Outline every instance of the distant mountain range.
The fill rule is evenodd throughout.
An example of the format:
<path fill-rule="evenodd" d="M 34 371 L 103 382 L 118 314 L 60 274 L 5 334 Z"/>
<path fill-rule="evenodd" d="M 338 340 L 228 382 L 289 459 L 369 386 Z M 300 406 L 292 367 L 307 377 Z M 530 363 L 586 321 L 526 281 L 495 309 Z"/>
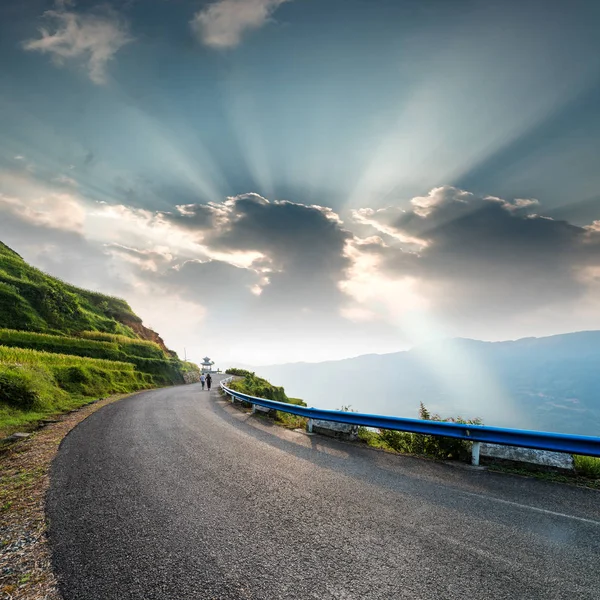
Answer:
<path fill-rule="evenodd" d="M 311 364 L 301 363 L 255 367 L 255 371 L 275 384 L 285 386 L 287 395 L 303 398 L 311 406 L 336 409 L 346 404 L 359 411 L 416 418 L 420 402 L 442 416 L 481 417 L 486 425 L 491 425 L 600 436 L 600 331 L 587 331 L 540 338 L 526 338 L 515 341 L 487 342 L 465 339 L 455 339 L 424 345 L 407 351 L 380 355 L 365 355 L 350 359 Z"/>

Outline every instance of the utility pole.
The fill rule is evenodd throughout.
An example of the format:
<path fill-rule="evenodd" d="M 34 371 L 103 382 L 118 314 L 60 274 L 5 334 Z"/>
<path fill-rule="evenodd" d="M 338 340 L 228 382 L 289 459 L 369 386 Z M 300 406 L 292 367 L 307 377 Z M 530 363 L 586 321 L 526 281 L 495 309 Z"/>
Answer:
<path fill-rule="evenodd" d="M 186 349 L 184 346 L 184 362 L 187 362 L 187 356 Z"/>

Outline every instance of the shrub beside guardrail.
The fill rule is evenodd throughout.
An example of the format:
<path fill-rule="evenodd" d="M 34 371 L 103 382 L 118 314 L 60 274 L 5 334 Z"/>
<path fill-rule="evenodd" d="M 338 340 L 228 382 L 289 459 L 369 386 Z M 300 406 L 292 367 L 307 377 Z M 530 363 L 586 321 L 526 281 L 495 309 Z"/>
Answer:
<path fill-rule="evenodd" d="M 461 439 L 473 442 L 472 453 L 472 464 L 479 464 L 479 451 L 481 442 L 596 457 L 600 457 L 600 437 L 586 436 L 505 428 L 437 421 L 422 420 L 352 412 L 347 412 L 298 406 L 251 396 L 229 388 L 227 384 L 232 378 L 221 381 L 221 387 L 226 394 L 241 401 L 301 416 L 309 419 L 309 429 L 315 419 L 361 426 Z"/>

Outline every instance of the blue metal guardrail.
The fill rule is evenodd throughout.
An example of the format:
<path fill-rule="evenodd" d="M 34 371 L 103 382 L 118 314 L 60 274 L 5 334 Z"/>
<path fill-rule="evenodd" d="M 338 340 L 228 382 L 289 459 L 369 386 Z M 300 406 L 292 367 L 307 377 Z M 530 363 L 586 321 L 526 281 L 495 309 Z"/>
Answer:
<path fill-rule="evenodd" d="M 479 442 L 490 443 L 551 451 L 600 457 L 600 437 L 586 436 L 472 425 L 405 418 L 304 407 L 251 396 L 231 389 L 226 385 L 232 378 L 221 381 L 221 389 L 233 398 L 267 408 L 298 415 L 306 418 L 347 423 L 352 425 L 386 429 L 446 437 L 457 438 L 474 442 L 473 453 L 473 464 L 479 464 Z"/>

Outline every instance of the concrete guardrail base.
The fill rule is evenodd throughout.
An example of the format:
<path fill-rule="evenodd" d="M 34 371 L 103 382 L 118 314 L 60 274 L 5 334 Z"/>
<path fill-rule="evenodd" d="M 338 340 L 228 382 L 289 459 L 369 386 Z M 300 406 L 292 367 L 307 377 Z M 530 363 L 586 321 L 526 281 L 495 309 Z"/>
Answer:
<path fill-rule="evenodd" d="M 521 462 L 567 470 L 574 470 L 573 458 L 570 454 L 503 445 L 485 443 L 481 443 L 480 450 L 480 456 L 483 458 L 491 458 L 517 462 Z"/>
<path fill-rule="evenodd" d="M 328 436 L 342 439 L 353 440 L 357 439 L 358 433 L 358 427 L 354 425 L 324 420 L 312 419 L 312 432 Z"/>

